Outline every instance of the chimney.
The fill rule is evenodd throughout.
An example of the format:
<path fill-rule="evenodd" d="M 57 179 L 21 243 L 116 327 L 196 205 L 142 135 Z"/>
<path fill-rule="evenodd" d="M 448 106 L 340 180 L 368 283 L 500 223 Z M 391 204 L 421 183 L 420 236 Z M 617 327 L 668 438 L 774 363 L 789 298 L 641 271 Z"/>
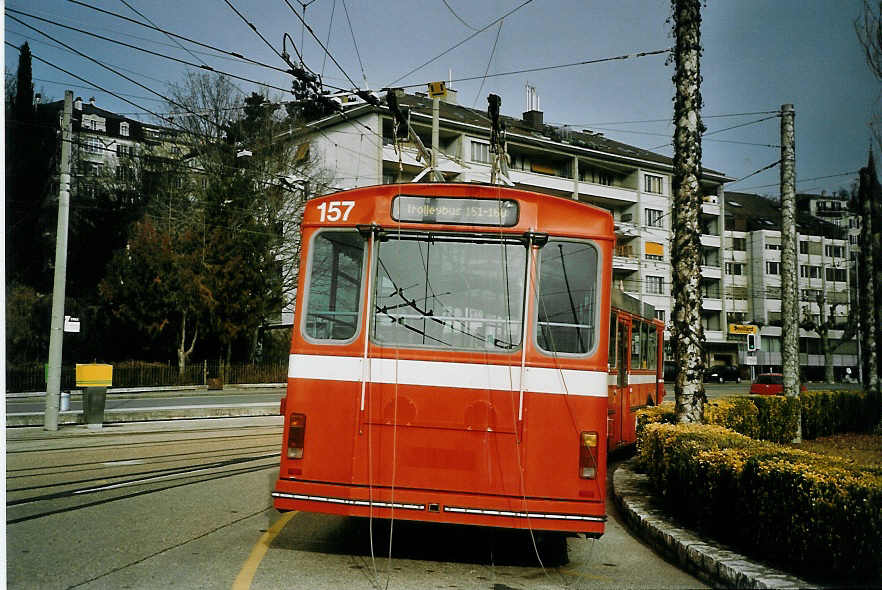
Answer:
<path fill-rule="evenodd" d="M 531 127 L 535 129 L 541 129 L 543 125 L 543 112 L 538 110 L 531 110 L 523 113 L 523 120 Z"/>
<path fill-rule="evenodd" d="M 74 109 L 77 110 L 82 110 L 82 99 L 81 97 L 77 97 L 74 101 Z"/>
<path fill-rule="evenodd" d="M 94 97 L 90 97 L 89 102 L 90 105 L 94 107 L 95 105 L 95 97 L 93 96 Z"/>

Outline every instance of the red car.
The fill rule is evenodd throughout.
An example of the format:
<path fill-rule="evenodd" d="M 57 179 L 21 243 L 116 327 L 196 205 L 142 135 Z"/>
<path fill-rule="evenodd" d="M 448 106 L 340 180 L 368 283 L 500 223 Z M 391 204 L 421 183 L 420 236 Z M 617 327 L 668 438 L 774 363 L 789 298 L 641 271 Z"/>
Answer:
<path fill-rule="evenodd" d="M 780 373 L 764 373 L 758 375 L 750 387 L 750 394 L 755 395 L 783 395 L 783 375 Z M 800 385 L 800 391 L 807 391 L 805 385 Z"/>

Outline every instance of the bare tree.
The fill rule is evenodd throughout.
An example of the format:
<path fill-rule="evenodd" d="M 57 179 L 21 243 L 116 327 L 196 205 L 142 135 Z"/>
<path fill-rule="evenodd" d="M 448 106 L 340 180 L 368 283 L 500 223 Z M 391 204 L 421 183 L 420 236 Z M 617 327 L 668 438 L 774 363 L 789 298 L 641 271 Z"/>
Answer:
<path fill-rule="evenodd" d="M 857 325 L 856 318 L 850 318 L 842 335 L 836 343 L 831 343 L 830 332 L 837 328 L 836 321 L 836 311 L 842 303 L 834 303 L 829 308 L 829 315 L 827 311 L 827 301 L 825 292 L 817 292 L 816 301 L 819 308 L 818 316 L 811 314 L 808 308 L 803 308 L 803 318 L 799 325 L 801 329 L 817 333 L 821 342 L 821 348 L 824 355 L 824 379 L 827 384 L 835 382 L 833 359 L 835 351 L 856 335 Z"/>
<path fill-rule="evenodd" d="M 854 23 L 858 38 L 864 50 L 868 65 L 875 76 L 882 82 L 882 0 L 876 6 L 869 0 L 864 0 L 861 13 Z"/>
<path fill-rule="evenodd" d="M 700 117 L 702 102 L 700 91 L 700 25 L 701 21 L 700 0 L 673 0 L 673 18 L 676 43 L 674 59 L 676 72 L 674 79 L 676 90 L 674 110 L 674 160 L 672 217 L 674 234 L 672 248 L 674 310 L 672 314 L 671 337 L 674 359 L 679 368 L 675 383 L 676 414 L 678 422 L 702 422 L 705 394 L 703 381 L 704 363 L 703 354 L 704 336 L 701 322 L 700 261 L 700 227 L 701 189 L 699 181 L 701 170 L 701 135 L 703 128 Z"/>

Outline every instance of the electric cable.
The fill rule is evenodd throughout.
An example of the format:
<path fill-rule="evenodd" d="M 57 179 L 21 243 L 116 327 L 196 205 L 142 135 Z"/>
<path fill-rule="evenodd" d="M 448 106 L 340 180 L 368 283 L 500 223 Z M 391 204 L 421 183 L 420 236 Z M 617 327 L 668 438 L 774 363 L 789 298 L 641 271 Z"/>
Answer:
<path fill-rule="evenodd" d="M 343 5 L 353 42 L 354 47 L 361 71 L 365 88 L 370 89 L 367 81 L 367 77 L 358 46 L 355 36 L 354 31 L 345 0 L 341 0 Z"/>
<path fill-rule="evenodd" d="M 359 85 L 352 80 L 352 79 L 318 37 L 310 26 L 306 23 L 305 18 L 298 14 L 292 5 L 291 5 L 289 0 L 284 0 L 294 14 L 301 22 L 304 28 L 309 31 L 312 36 L 328 57 L 330 57 L 333 62 L 354 88 L 358 88 Z M 301 45 L 303 44 L 301 40 Z"/>
<path fill-rule="evenodd" d="M 385 85 L 385 87 L 393 87 L 396 83 L 437 60 L 465 43 L 489 28 L 522 8 L 534 0 L 525 0 L 524 2 L 488 24 L 454 45 L 440 54 L 400 76 L 391 82 Z"/>
<path fill-rule="evenodd" d="M 242 21 L 246 23 L 271 50 L 283 61 L 286 61 L 282 54 L 268 41 L 252 22 L 251 22 L 234 6 L 230 0 L 224 0 L 224 1 Z"/>
<path fill-rule="evenodd" d="M 293 94 L 293 90 L 283 88 L 264 82 L 248 78 L 185 60 L 157 52 L 72 26 L 7 7 L 6 11 L 22 15 L 63 28 L 71 30 L 112 43 L 124 46 L 142 52 L 198 69 L 205 70 L 224 76 L 236 79 L 254 84 Z M 7 16 L 13 20 L 45 36 L 75 52 L 84 57 L 84 55 L 57 39 L 12 16 Z M 104 68 L 103 63 L 88 58 Z"/>
<path fill-rule="evenodd" d="M 504 20 L 500 20 L 499 25 L 491 51 L 487 66 L 484 73 L 484 76 L 481 81 L 481 84 L 473 102 L 473 108 L 475 107 L 484 87 L 489 70 L 496 50 Z"/>
<path fill-rule="evenodd" d="M 164 34 L 212 50 L 252 64 L 253 65 L 277 71 L 281 73 L 289 73 L 288 70 L 249 58 L 240 53 L 223 49 L 212 45 L 195 40 L 189 37 L 174 33 L 162 28 L 152 26 L 123 15 L 99 8 L 77 0 L 66 0 L 69 2 L 115 17 Z"/>
<path fill-rule="evenodd" d="M 477 29 L 468 23 L 458 15 L 450 5 L 447 0 L 441 0 L 447 8 L 453 15 L 459 21 L 465 26 L 475 32 Z"/>
<path fill-rule="evenodd" d="M 208 65 L 206 62 L 197 56 L 173 37 L 167 33 L 163 33 L 181 49 L 185 51 L 204 66 Z M 121 3 L 127 7 L 133 12 L 151 24 L 155 28 L 159 28 L 151 19 L 139 11 L 125 0 L 120 0 Z"/>

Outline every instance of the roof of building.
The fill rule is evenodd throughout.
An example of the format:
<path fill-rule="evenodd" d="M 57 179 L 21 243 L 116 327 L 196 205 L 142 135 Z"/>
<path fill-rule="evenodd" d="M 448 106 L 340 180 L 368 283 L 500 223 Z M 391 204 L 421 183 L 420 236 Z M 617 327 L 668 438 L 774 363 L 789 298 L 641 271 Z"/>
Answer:
<path fill-rule="evenodd" d="M 780 231 L 781 221 L 781 207 L 779 201 L 759 195 L 754 194 L 726 191 L 724 195 L 725 209 L 725 216 L 741 221 L 735 225 L 744 227 L 746 231 L 756 231 L 761 230 Z M 845 239 L 846 230 L 836 225 L 813 216 L 806 211 L 796 211 L 796 227 L 798 232 L 804 235 L 818 235 L 833 239 Z"/>
<path fill-rule="evenodd" d="M 673 167 L 673 158 L 613 140 L 588 130 L 576 131 L 566 126 L 562 127 L 544 124 L 533 126 L 527 121 L 500 114 L 500 121 L 505 124 L 507 133 L 512 140 L 515 136 L 518 141 L 559 144 L 558 149 L 565 149 L 568 145 L 573 152 L 584 150 L 598 152 L 607 157 L 624 161 L 643 161 L 669 169 Z M 440 118 L 444 121 L 468 127 L 477 127 L 488 132 L 490 128 L 490 121 L 485 111 L 447 102 L 443 100 L 440 103 Z M 398 101 L 401 106 L 410 108 L 412 116 L 417 113 L 423 118 L 432 116 L 432 99 L 419 94 L 398 93 Z M 705 168 L 702 175 L 724 182 L 735 180 L 726 176 L 721 172 Z M 346 111 L 349 116 L 355 116 L 379 108 L 363 104 Z M 317 126 L 336 123 L 342 117 L 338 114 L 316 122 Z M 388 113 L 387 107 L 380 107 L 382 111 Z"/>
<path fill-rule="evenodd" d="M 144 130 L 148 129 L 157 130 L 168 136 L 177 136 L 180 131 L 159 125 L 146 123 L 117 114 L 98 107 L 91 102 L 83 101 L 80 108 L 74 108 L 72 112 L 72 127 L 75 132 L 81 130 L 82 115 L 98 116 L 106 120 L 106 130 L 100 133 L 107 136 L 140 141 L 156 141 L 155 138 L 146 137 Z M 59 100 L 52 102 L 39 104 L 37 108 L 40 115 L 53 117 L 64 109 L 64 100 Z M 129 123 L 129 132 L 127 136 L 120 133 L 120 123 Z M 84 131 L 93 131 L 86 128 Z"/>

